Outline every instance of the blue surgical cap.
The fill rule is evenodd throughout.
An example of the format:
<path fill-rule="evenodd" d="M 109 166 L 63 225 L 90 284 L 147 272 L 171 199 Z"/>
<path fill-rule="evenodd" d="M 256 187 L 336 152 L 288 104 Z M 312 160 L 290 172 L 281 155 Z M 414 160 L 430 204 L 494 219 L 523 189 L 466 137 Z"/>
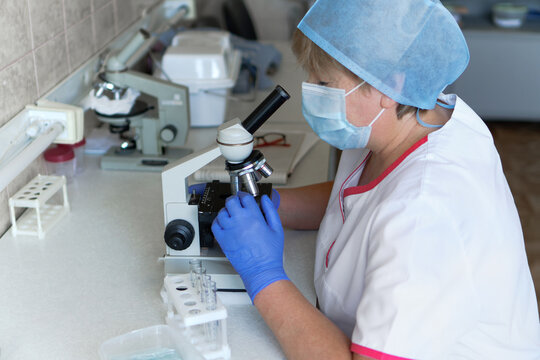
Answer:
<path fill-rule="evenodd" d="M 438 0 L 318 0 L 311 8 L 297 27 L 313 42 L 344 66 L 381 92 L 401 104 L 410 105 L 424 109 L 432 109 L 439 95 L 445 87 L 455 81 L 466 68 L 469 60 L 469 51 L 461 30 L 453 17 Z"/>

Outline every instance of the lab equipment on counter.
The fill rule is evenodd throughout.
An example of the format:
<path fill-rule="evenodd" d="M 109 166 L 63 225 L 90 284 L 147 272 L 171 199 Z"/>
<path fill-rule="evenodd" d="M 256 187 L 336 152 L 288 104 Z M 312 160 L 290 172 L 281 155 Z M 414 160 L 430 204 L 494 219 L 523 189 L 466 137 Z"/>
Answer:
<path fill-rule="evenodd" d="M 190 342 L 205 359 L 230 359 L 231 353 L 227 338 L 227 329 L 226 325 L 227 311 L 217 296 L 217 290 L 216 285 L 211 276 L 202 277 L 198 279 L 191 280 L 191 274 L 169 275 L 165 277 L 162 295 L 164 301 L 167 306 L 167 324 L 181 331 L 182 336 Z"/>
<path fill-rule="evenodd" d="M 524 5 L 520 5 L 511 3 L 498 3 L 492 6 L 492 18 L 495 25 L 502 28 L 507 28 L 511 29 L 520 28 L 523 24 L 527 15 L 528 11 L 528 7 Z"/>
<path fill-rule="evenodd" d="M 124 141 L 121 145 L 108 150 L 101 160 L 102 169 L 118 170 L 161 171 L 165 165 L 190 153 L 191 150 L 181 147 L 185 144 L 190 123 L 188 87 L 159 79 L 155 77 L 128 69 L 134 58 L 140 57 L 141 49 L 147 49 L 158 37 L 141 28 L 130 41 L 118 52 L 108 58 L 87 100 L 86 106 L 94 109 L 99 120 L 109 124 L 110 131 L 118 134 Z M 140 100 L 136 100 L 138 91 L 157 99 L 157 111 L 150 105 Z M 187 7 L 181 6 L 171 25 L 190 12 Z M 159 114 L 156 119 L 154 111 Z"/>
<path fill-rule="evenodd" d="M 75 175 L 76 171 L 76 162 L 74 150 L 69 147 L 64 147 L 56 146 L 48 149 L 44 152 L 44 157 L 48 174 L 51 175 L 65 176 L 68 183 L 70 183 Z"/>
<path fill-rule="evenodd" d="M 48 176 L 38 175 L 16 193 L 9 200 L 10 218 L 12 226 L 11 229 L 13 236 L 22 235 L 30 235 L 37 236 L 41 239 L 45 237 L 47 232 L 69 212 L 69 205 L 66 186 L 66 180 L 65 176 Z M 49 201 L 58 191 L 62 191 L 63 199 L 63 204 L 55 204 Z M 26 208 L 28 209 L 16 220 L 15 207 Z"/>
<path fill-rule="evenodd" d="M 66 144 L 78 142 L 82 139 L 83 131 L 83 113 L 82 108 L 43 100 L 36 105 L 27 105 L 24 110 L 0 129 L 0 190 L 19 174 L 53 142 Z M 63 176 L 45 176 L 39 175 L 33 179 L 8 200 L 12 233 L 15 237 L 20 234 L 38 236 L 41 240 L 46 234 L 69 210 L 66 186 L 66 176 L 73 176 L 75 168 L 73 150 L 66 148 L 57 156 L 51 156 L 47 164 L 52 167 L 50 171 Z M 63 204 L 55 204 L 49 200 L 61 189 L 63 197 Z M 17 222 L 15 210 L 17 207 L 26 209 Z"/>
<path fill-rule="evenodd" d="M 263 102 L 243 121 L 235 119 L 221 125 L 218 129 L 217 143 L 167 166 L 162 173 L 162 182 L 165 229 L 165 239 L 167 250 L 164 260 L 166 273 L 189 273 L 189 259 L 198 258 L 204 261 L 207 273 L 212 275 L 217 284 L 218 289 L 244 289 L 243 284 L 239 276 L 218 247 L 214 246 L 214 241 L 210 226 L 219 209 L 215 207 L 208 211 L 208 207 L 219 200 L 223 202 L 230 195 L 242 189 L 257 197 L 265 193 L 270 196 L 272 184 L 256 184 L 263 177 L 268 177 L 272 171 L 261 152 L 253 149 L 253 134 L 290 96 L 278 85 Z M 231 182 L 226 184 L 212 182 L 207 184 L 202 196 L 188 194 L 187 180 L 190 175 L 221 155 L 227 160 L 224 165 L 228 170 Z"/>
<path fill-rule="evenodd" d="M 229 32 L 208 30 L 204 31 L 194 30 L 180 33 L 174 37 L 171 44 L 164 53 L 161 68 L 155 73 L 159 77 L 189 87 L 191 127 L 209 127 L 221 125 L 225 118 L 227 103 L 227 97 L 230 93 L 238 77 L 242 58 L 240 51 L 232 49 Z"/>
<path fill-rule="evenodd" d="M 108 340 L 101 345 L 99 352 L 101 360 L 139 360 L 148 359 L 179 360 L 228 359 L 232 356 L 228 343 L 227 334 L 226 319 L 228 315 L 226 309 L 217 296 L 215 283 L 210 276 L 193 279 L 190 273 L 165 277 L 161 293 L 162 299 L 167 308 L 166 325 L 157 325 L 133 331 Z"/>

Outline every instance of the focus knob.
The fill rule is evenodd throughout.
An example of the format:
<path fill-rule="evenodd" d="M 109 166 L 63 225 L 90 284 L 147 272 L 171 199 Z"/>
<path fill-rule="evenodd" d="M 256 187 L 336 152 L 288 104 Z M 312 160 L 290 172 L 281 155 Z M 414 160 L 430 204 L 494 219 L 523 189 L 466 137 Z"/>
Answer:
<path fill-rule="evenodd" d="M 160 132 L 160 139 L 166 143 L 169 143 L 173 141 L 176 137 L 177 133 L 177 130 L 175 126 L 169 124 L 163 127 Z"/>
<path fill-rule="evenodd" d="M 193 240 L 195 235 L 195 231 L 192 225 L 187 221 L 179 219 L 171 221 L 167 226 L 165 231 L 164 238 L 166 243 L 170 248 L 178 251 L 187 249 L 191 244 Z"/>

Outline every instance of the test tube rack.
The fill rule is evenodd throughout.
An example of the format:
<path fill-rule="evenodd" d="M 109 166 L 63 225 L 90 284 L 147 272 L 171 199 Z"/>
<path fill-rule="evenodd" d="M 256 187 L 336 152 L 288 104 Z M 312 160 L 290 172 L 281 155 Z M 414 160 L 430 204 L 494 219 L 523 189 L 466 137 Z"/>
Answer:
<path fill-rule="evenodd" d="M 217 297 L 215 310 L 208 310 L 196 288 L 192 286 L 190 274 L 177 274 L 165 276 L 162 297 L 168 308 L 167 315 L 167 324 L 181 330 L 182 335 L 189 339 L 190 341 L 206 360 L 223 359 L 230 359 L 231 353 L 227 339 L 226 326 L 227 310 Z M 217 337 L 213 342 L 208 342 L 206 330 L 213 326 L 217 327 L 216 331 Z"/>
<path fill-rule="evenodd" d="M 22 235 L 36 235 L 41 239 L 45 237 L 47 231 L 69 212 L 69 205 L 66 187 L 66 180 L 65 176 L 50 176 L 38 175 L 22 188 L 13 196 L 9 200 L 10 219 L 12 224 L 11 229 L 13 236 Z M 63 196 L 63 204 L 51 204 L 46 202 L 61 189 Z M 15 216 L 15 207 L 23 207 L 27 209 L 17 221 Z"/>

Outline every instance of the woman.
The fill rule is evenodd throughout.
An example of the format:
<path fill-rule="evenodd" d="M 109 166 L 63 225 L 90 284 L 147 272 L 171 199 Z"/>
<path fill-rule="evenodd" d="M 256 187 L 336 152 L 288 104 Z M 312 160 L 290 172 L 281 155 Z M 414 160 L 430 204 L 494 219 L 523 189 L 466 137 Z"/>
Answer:
<path fill-rule="evenodd" d="M 242 278 L 252 301 L 276 336 L 288 357 L 296 359 L 536 359 L 540 358 L 540 328 L 535 293 L 527 263 L 519 218 L 490 133 L 480 118 L 457 96 L 440 93 L 465 70 L 470 55 L 459 27 L 438 0 L 318 0 L 303 19 L 293 40 L 293 50 L 310 77 L 302 86 L 304 117 L 322 139 L 343 150 L 335 182 L 281 191 L 280 216 L 287 227 L 319 230 L 315 264 L 315 285 L 320 311 L 312 306 L 289 281 L 282 265 L 283 233 L 278 213 L 268 197 L 262 197 L 262 213 L 250 195 L 231 197 L 213 224 L 213 232 L 225 253 Z"/>

